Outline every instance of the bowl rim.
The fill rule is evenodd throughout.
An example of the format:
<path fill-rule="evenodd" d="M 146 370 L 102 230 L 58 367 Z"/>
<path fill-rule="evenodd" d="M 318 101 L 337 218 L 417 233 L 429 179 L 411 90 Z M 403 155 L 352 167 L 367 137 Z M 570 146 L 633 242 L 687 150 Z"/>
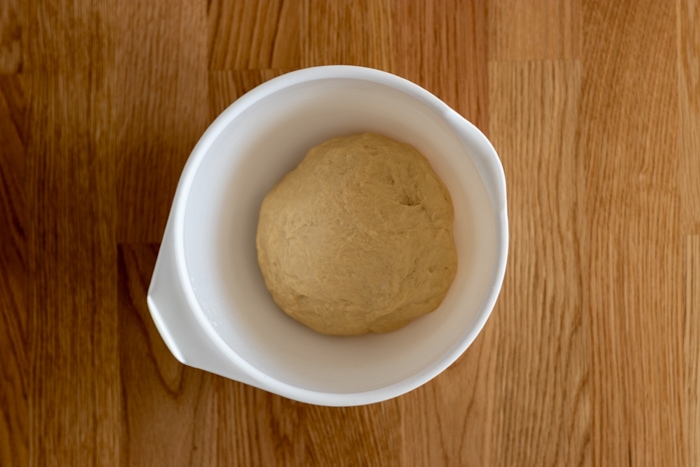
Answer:
<path fill-rule="evenodd" d="M 441 373 L 459 358 L 480 333 L 494 307 L 500 291 L 505 273 L 509 243 L 504 171 L 499 158 L 491 143 L 479 129 L 430 92 L 416 84 L 399 76 L 378 69 L 346 65 L 329 65 L 301 69 L 284 74 L 265 82 L 244 94 L 227 107 L 208 127 L 193 149 L 182 171 L 172 205 L 174 260 L 176 272 L 187 304 L 199 325 L 218 351 L 259 387 L 291 399 L 318 405 L 337 406 L 361 405 L 384 401 L 404 394 L 426 383 Z M 184 239 L 185 214 L 188 196 L 200 164 L 219 135 L 237 116 L 262 99 L 281 90 L 298 84 L 331 79 L 346 79 L 372 82 L 392 88 L 417 100 L 443 117 L 456 133 L 456 125 L 462 126 L 470 139 L 475 138 L 484 152 L 482 156 L 489 167 L 488 174 L 479 174 L 487 187 L 490 183 L 495 186 L 496 198 L 489 192 L 493 207 L 496 226 L 496 262 L 489 289 L 479 308 L 475 324 L 447 351 L 422 371 L 387 386 L 362 392 L 330 393 L 301 388 L 278 380 L 260 371 L 229 347 L 208 321 L 194 293 L 189 277 L 185 258 Z M 485 175 L 490 178 L 488 184 L 485 179 Z"/>

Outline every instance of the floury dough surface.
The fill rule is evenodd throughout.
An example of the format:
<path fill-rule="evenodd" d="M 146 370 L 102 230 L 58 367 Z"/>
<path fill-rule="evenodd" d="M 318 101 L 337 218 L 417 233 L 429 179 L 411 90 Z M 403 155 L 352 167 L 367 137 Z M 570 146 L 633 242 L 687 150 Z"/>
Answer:
<path fill-rule="evenodd" d="M 376 134 L 362 134 L 329 140 L 311 150 L 297 168 L 290 172 L 268 193 L 261 206 L 257 235 L 258 261 L 267 287 L 277 305 L 294 319 L 321 333 L 336 335 L 355 335 L 369 332 L 382 333 L 398 329 L 417 317 L 433 311 L 444 299 L 457 271 L 457 258 L 453 233 L 453 207 L 449 193 L 424 157 L 413 147 Z"/>

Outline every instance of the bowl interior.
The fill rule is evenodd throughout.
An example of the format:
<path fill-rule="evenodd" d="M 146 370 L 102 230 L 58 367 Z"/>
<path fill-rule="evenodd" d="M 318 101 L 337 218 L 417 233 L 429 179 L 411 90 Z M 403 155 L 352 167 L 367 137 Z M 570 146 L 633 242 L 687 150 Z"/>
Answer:
<path fill-rule="evenodd" d="M 361 80 L 336 78 L 311 81 L 276 90 L 231 118 L 209 146 L 199 164 L 186 199 L 183 237 L 186 266 L 196 298 L 207 320 L 230 348 L 270 378 L 298 388 L 328 393 L 354 393 L 370 391 L 404 382 L 438 365 L 449 366 L 456 350 L 476 334 L 484 299 L 490 287 L 497 252 L 496 223 L 491 202 L 468 151 L 436 110 L 418 99 L 383 84 Z M 276 307 L 265 287 L 256 259 L 255 239 L 259 207 L 266 193 L 290 170 L 298 164 L 310 148 L 332 137 L 368 131 L 376 132 L 414 145 L 427 157 L 451 193 L 455 209 L 455 234 L 459 258 L 458 273 L 446 299 L 436 311 L 393 333 L 352 337 L 323 336 L 292 320 Z"/>

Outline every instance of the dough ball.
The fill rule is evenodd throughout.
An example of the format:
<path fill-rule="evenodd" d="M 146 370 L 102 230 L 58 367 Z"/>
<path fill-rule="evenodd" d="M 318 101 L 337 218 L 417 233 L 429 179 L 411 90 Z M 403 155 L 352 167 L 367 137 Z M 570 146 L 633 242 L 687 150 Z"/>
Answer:
<path fill-rule="evenodd" d="M 446 295 L 457 271 L 457 258 L 453 233 L 453 207 L 449 193 L 424 156 L 413 147 L 376 134 L 362 134 L 332 139 L 312 149 L 296 169 L 287 174 L 267 195 L 261 206 L 256 242 L 259 265 L 267 287 L 277 305 L 292 318 L 321 333 L 335 335 L 355 335 L 369 332 L 382 333 L 395 330 L 438 307 Z"/>

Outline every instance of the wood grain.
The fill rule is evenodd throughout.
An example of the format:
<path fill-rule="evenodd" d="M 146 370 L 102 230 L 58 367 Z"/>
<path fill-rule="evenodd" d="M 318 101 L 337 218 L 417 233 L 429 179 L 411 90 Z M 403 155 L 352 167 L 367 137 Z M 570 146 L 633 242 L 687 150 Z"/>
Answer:
<path fill-rule="evenodd" d="M 29 122 L 27 152 L 28 258 L 31 277 L 29 350 L 32 375 L 31 392 L 30 448 L 35 463 L 45 465 L 96 463 L 100 465 L 112 465 L 118 458 L 115 443 L 120 431 L 118 379 L 115 270 L 114 199 L 108 196 L 114 187 L 111 177 L 114 161 L 111 154 L 86 135 L 98 133 L 105 117 L 91 108 L 93 103 L 109 103 L 105 90 L 93 86 L 100 78 L 100 70 L 92 70 L 83 74 L 59 73 L 49 76 L 36 73 L 27 76 L 27 87 Z M 62 99 L 64 95 L 81 96 L 69 102 Z"/>
<path fill-rule="evenodd" d="M 0 226 L 0 267 L 2 271 L 0 278 L 0 352 L 2 364 L 0 368 L 0 454 L 0 465 L 26 464 L 28 457 L 28 439 L 29 435 L 28 418 L 29 364 L 27 350 L 28 319 L 26 311 L 29 298 L 27 260 L 27 223 L 25 191 L 26 172 L 25 147 L 25 109 L 24 95 L 19 77 L 15 75 L 0 75 Z"/>
<path fill-rule="evenodd" d="M 475 0 L 455 2 L 422 0 L 413 2 L 395 0 L 392 4 L 393 49 L 394 57 L 392 71 L 423 86 L 435 94 L 484 131 L 488 131 L 488 97 L 487 60 L 488 56 L 487 13 L 485 1 Z"/>
<path fill-rule="evenodd" d="M 688 401 L 683 414 L 684 420 L 684 445 L 687 465 L 698 465 L 700 461 L 700 402 L 700 369 L 697 363 L 700 358 L 700 234 L 687 237 L 685 244 L 685 272 L 686 278 L 685 289 L 684 344 L 685 368 L 686 384 L 684 398 Z"/>
<path fill-rule="evenodd" d="M 489 0 L 489 60 L 562 60 L 579 58 L 581 45 L 581 0 Z"/>
<path fill-rule="evenodd" d="M 678 1 L 678 22 L 679 26 L 677 55 L 679 64 L 678 68 L 679 76 L 679 92 L 678 96 L 680 116 L 679 147 L 681 158 L 679 170 L 679 180 L 684 199 L 682 226 L 685 232 L 693 234 L 700 234 L 700 184 L 697 179 L 697 175 L 700 171 L 700 107 L 700 26 L 700 1 L 694 0 Z"/>
<path fill-rule="evenodd" d="M 471 466 L 550 465 L 700 465 L 700 1 L 508 0 L 331 1 L 327 0 L 180 0 L 172 1 L 62 0 L 51 2 L 8 0 L 0 3 L 0 431 L 0 465 L 341 465 Z M 482 334 L 456 363 L 426 385 L 404 396 L 366 407 L 330 408 L 299 403 L 180 364 L 166 349 L 144 301 L 181 167 L 207 124 L 240 95 L 275 76 L 306 66 L 341 63 L 368 66 L 394 72 L 422 85 L 486 131 L 502 158 L 508 183 L 511 243 L 509 264 L 501 297 Z"/>
<path fill-rule="evenodd" d="M 305 0 L 302 25 L 302 67 L 339 64 L 363 66 L 387 70 L 391 67 L 392 57 L 392 29 L 391 6 L 389 0 Z"/>
<path fill-rule="evenodd" d="M 503 421 L 491 433 L 493 448 L 489 465 L 587 465 L 591 459 L 590 447 L 591 427 L 589 373 L 590 340 L 587 317 L 583 306 L 584 284 L 582 257 L 588 249 L 584 243 L 581 199 L 584 191 L 580 160 L 576 153 L 570 152 L 575 145 L 581 84 L 581 64 L 574 61 L 508 61 L 491 63 L 489 69 L 492 140 L 503 160 L 510 189 L 508 197 L 511 229 L 519 233 L 511 239 L 510 262 L 494 334 L 492 377 L 498 380 L 489 395 L 494 401 L 495 417 Z"/>
<path fill-rule="evenodd" d="M 209 69 L 214 70 L 254 70 L 274 68 L 294 69 L 301 67 L 301 32 L 303 11 L 299 1 L 286 2 L 282 0 L 274 0 L 229 2 L 221 0 L 213 0 L 208 6 L 208 21 L 210 36 L 210 60 Z"/>
<path fill-rule="evenodd" d="M 104 4 L 89 4 L 78 2 L 27 4 L 26 73 L 23 79 L 27 109 L 26 175 L 27 245 L 28 269 L 30 276 L 28 310 L 16 310 L 29 316 L 28 346 L 29 364 L 29 439 L 30 461 L 36 465 L 113 465 L 119 461 L 118 441 L 121 430 L 116 308 L 116 288 L 113 177 L 115 163 L 109 139 L 111 123 L 108 111 L 112 104 L 109 69 L 109 36 L 98 33 L 105 17 Z"/>
<path fill-rule="evenodd" d="M 20 0 L 4 0 L 0 6 L 0 73 L 7 74 L 21 72 L 23 60 L 22 53 L 21 34 L 22 30 L 21 26 L 22 22 L 21 15 Z"/>
<path fill-rule="evenodd" d="M 681 159 L 679 166 L 679 184 L 683 198 L 681 225 L 685 234 L 689 234 L 685 243 L 685 289 L 684 346 L 686 385 L 685 399 L 688 403 L 684 408 L 684 442 L 687 465 L 700 465 L 700 373 L 699 369 L 700 353 L 700 184 L 697 177 L 700 172 L 700 102 L 700 29 L 698 25 L 700 21 L 700 0 L 678 1 L 679 38 L 678 42 L 679 80 L 679 106 L 680 116 L 679 147 Z"/>
<path fill-rule="evenodd" d="M 117 236 L 120 242 L 154 243 L 160 241 L 179 176 L 187 157 L 209 122 L 207 36 L 207 3 L 203 0 L 180 0 L 176 2 L 115 2 L 114 21 L 115 42 L 114 47 L 115 104 L 114 117 L 116 135 L 115 148 L 118 159 L 117 199 L 119 212 Z"/>
<path fill-rule="evenodd" d="M 303 429 L 301 425 L 303 418 L 303 409 L 301 404 L 254 388 L 233 382 L 221 380 L 220 384 L 219 401 L 219 413 L 227 415 L 220 419 L 218 430 L 218 465 L 292 465 L 305 462 L 307 458 Z"/>
<path fill-rule="evenodd" d="M 682 387 L 680 363 L 683 313 L 682 246 L 679 217 L 681 201 L 677 180 L 679 158 L 677 125 L 678 119 L 677 68 L 675 58 L 676 20 L 674 4 L 663 2 L 584 2 L 584 32 L 583 75 L 578 150 L 585 161 L 586 207 L 589 247 L 586 264 L 587 288 L 584 306 L 591 313 L 592 363 L 591 382 L 593 417 L 592 443 L 594 464 L 615 465 L 649 463 L 683 465 L 683 449 L 676 440 L 682 439 L 681 419 L 684 408 L 679 395 Z M 653 54 L 647 47 L 650 38 L 655 44 Z M 656 111 L 641 113 L 640 109 L 652 109 Z"/>
<path fill-rule="evenodd" d="M 679 184 L 682 195 L 682 213 L 681 226 L 684 234 L 689 234 L 686 238 L 684 251 L 685 255 L 685 305 L 684 328 L 685 386 L 683 414 L 684 444 L 687 465 L 700 465 L 700 362 L 700 184 L 697 177 L 700 172 L 700 102 L 700 17 L 700 0 L 677 1 L 679 32 L 678 36 L 679 106 L 680 117 L 679 146 L 680 156 L 679 173 Z"/>
<path fill-rule="evenodd" d="M 406 465 L 402 426 L 402 413 L 399 401 L 393 400 L 380 403 L 370 407 L 332 408 L 314 406 L 306 408 L 304 421 L 308 456 L 302 463 L 310 462 L 319 466 L 334 464 L 351 465 Z"/>

